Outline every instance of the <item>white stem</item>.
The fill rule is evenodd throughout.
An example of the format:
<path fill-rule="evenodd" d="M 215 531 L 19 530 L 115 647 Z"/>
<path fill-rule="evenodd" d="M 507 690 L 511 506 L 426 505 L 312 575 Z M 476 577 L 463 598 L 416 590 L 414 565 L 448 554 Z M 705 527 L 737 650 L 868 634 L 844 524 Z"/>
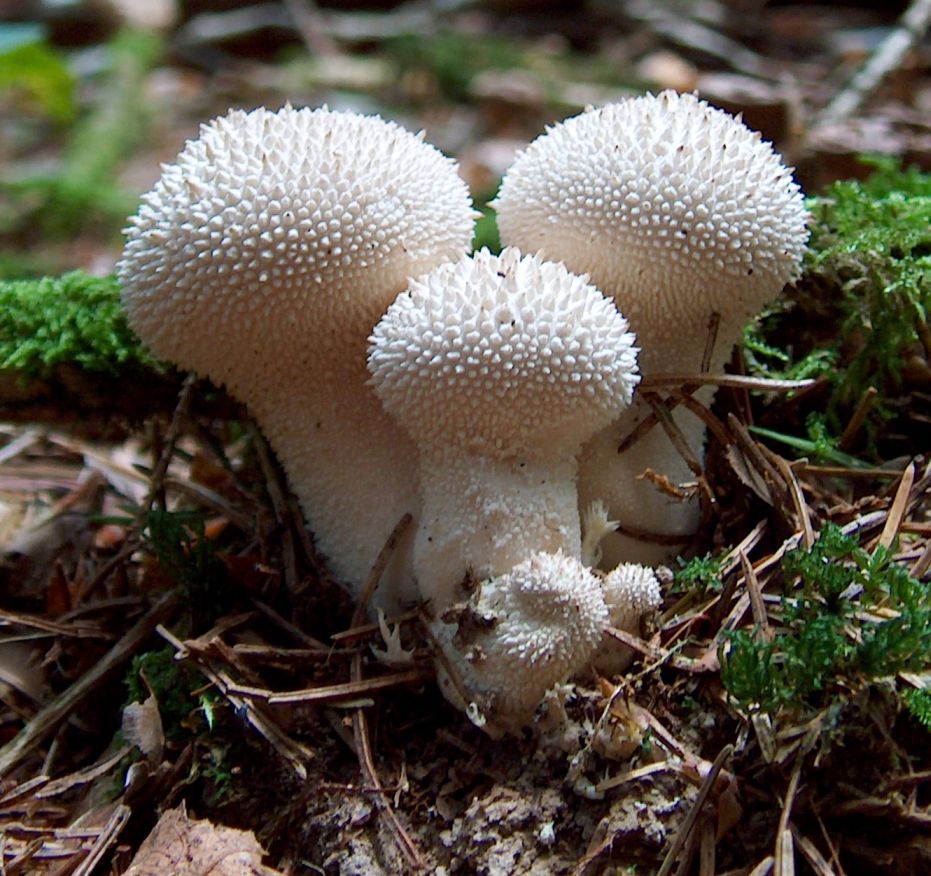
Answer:
<path fill-rule="evenodd" d="M 535 553 L 562 551 L 573 558 L 580 555 L 581 541 L 576 482 L 577 467 L 574 453 L 553 457 L 524 457 L 503 461 L 469 454 L 461 448 L 452 447 L 421 455 L 422 513 L 415 546 L 415 573 L 422 596 L 430 601 L 436 614 L 466 597 L 460 586 L 470 573 L 478 580 L 503 575 Z"/>
<path fill-rule="evenodd" d="M 674 485 L 693 482 L 696 477 L 659 423 L 620 455 L 617 451 L 620 444 L 651 411 L 650 406 L 639 398 L 618 419 L 584 444 L 579 466 L 579 507 L 585 509 L 595 500 L 603 501 L 611 518 L 619 523 L 621 531 L 626 527 L 670 538 L 682 537 L 680 542 L 669 544 L 650 541 L 616 532 L 607 534 L 602 542 L 601 568 L 611 569 L 622 563 L 656 564 L 667 562 L 682 550 L 696 530 L 700 519 L 700 509 L 697 497 L 681 500 L 664 492 L 642 474 L 649 469 L 666 478 Z M 647 326 L 639 329 L 632 318 L 631 325 L 638 338 L 641 371 L 644 376 L 657 373 L 700 373 L 708 328 L 703 320 L 694 318 L 690 320 L 675 320 L 658 330 Z M 691 412 L 679 405 L 671 415 L 697 462 L 703 462 L 705 449 L 705 424 Z M 731 320 L 720 324 L 708 371 L 719 373 L 727 362 L 743 328 L 743 321 Z M 713 400 L 714 388 L 708 387 L 697 392 L 694 397 L 706 406 Z"/>
<path fill-rule="evenodd" d="M 298 498 L 316 545 L 336 578 L 349 586 L 354 596 L 359 597 L 379 552 L 404 513 L 418 514 L 419 504 L 416 448 L 384 411 L 367 387 L 341 386 L 338 405 L 323 399 L 314 391 L 322 387 L 303 387 L 299 393 L 288 393 L 287 405 L 272 392 L 251 407 L 284 468 L 291 486 Z M 370 609 L 379 605 L 392 612 L 401 603 L 417 599 L 412 572 L 413 525 L 399 543 L 380 582 Z M 295 409 L 306 413 L 294 417 Z"/>

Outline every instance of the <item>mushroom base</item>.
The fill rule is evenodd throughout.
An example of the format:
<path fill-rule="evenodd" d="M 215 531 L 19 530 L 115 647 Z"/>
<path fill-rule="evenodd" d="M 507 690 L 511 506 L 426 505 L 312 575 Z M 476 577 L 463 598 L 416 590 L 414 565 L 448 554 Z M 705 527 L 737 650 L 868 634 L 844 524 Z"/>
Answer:
<path fill-rule="evenodd" d="M 527 727 L 546 691 L 580 671 L 589 661 L 601 641 L 610 617 L 600 580 L 578 560 L 559 553 L 536 553 L 506 574 L 479 582 L 468 600 L 452 607 L 432 623 L 432 632 L 441 652 L 437 658 L 438 679 L 443 695 L 493 738 Z"/>

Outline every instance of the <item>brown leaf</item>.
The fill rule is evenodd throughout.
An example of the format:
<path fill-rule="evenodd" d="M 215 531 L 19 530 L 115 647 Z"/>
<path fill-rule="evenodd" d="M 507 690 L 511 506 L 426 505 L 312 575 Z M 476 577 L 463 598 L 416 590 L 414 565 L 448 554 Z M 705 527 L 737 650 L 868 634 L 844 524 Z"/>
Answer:
<path fill-rule="evenodd" d="M 761 475 L 757 472 L 755 468 L 747 459 L 743 452 L 733 444 L 727 447 L 727 458 L 734 472 L 740 481 L 763 501 L 770 505 L 774 503 L 767 484 Z"/>
<path fill-rule="evenodd" d="M 276 876 L 280 876 L 280 872 L 263 866 L 261 862 L 263 851 L 252 832 L 215 825 L 209 821 L 189 819 L 184 805 L 163 814 L 150 834 L 143 842 L 125 876 L 165 876 L 166 872 L 178 876 Z"/>

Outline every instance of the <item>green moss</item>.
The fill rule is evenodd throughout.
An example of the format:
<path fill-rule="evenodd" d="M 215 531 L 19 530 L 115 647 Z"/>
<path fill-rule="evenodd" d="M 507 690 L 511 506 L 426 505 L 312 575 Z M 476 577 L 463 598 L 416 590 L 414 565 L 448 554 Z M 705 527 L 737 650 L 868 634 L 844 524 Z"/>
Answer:
<path fill-rule="evenodd" d="M 59 364 L 75 364 L 88 371 L 116 373 L 128 365 L 157 366 L 155 361 L 129 329 L 120 307 L 119 285 L 114 277 L 98 278 L 76 271 L 58 278 L 0 281 L 0 370 L 13 370 L 28 376 L 44 376 Z"/>
<path fill-rule="evenodd" d="M 913 169 L 899 170 L 891 160 L 873 161 L 874 172 L 865 182 L 843 181 L 832 184 L 823 195 L 808 200 L 812 216 L 810 248 L 806 256 L 803 277 L 793 291 L 794 308 L 776 307 L 762 320 L 762 328 L 749 328 L 745 347 L 749 363 L 756 373 L 787 378 L 824 377 L 832 388 L 825 409 L 825 428 L 835 433 L 842 429 L 851 410 L 868 387 L 873 386 L 886 398 L 902 390 L 904 364 L 913 353 L 923 354 L 922 333 L 928 336 L 927 320 L 931 302 L 931 176 Z M 871 438 L 893 412 L 881 399 L 873 408 L 866 425 Z M 809 326 L 809 338 L 786 330 L 788 321 Z"/>
<path fill-rule="evenodd" d="M 909 712 L 931 733 L 931 690 L 924 688 L 922 689 L 914 689 L 907 691 L 903 694 L 903 699 Z"/>
<path fill-rule="evenodd" d="M 703 556 L 692 558 L 686 561 L 680 557 L 677 560 L 678 568 L 675 572 L 675 576 L 672 591 L 676 592 L 691 591 L 705 595 L 710 592 L 719 592 L 722 588 L 721 574 L 723 565 L 724 554 L 713 554 L 709 553 Z"/>
<path fill-rule="evenodd" d="M 781 564 L 789 590 L 780 605 L 781 625 L 770 640 L 746 629 L 734 632 L 722 652 L 722 681 L 733 698 L 746 709 L 770 713 L 786 710 L 798 713 L 841 703 L 851 691 L 903 671 L 927 671 L 931 666 L 931 588 L 909 576 L 906 568 L 892 561 L 892 553 L 881 547 L 869 554 L 836 526 L 827 525 L 810 551 L 797 550 L 787 553 Z"/>
<path fill-rule="evenodd" d="M 856 335 L 863 340 L 836 380 L 839 403 L 854 403 L 867 385 L 898 385 L 905 355 L 919 347 L 916 320 L 926 322 L 931 304 L 931 177 L 913 170 L 899 171 L 886 162 L 864 184 L 853 181 L 835 183 L 824 196 L 811 201 L 814 222 L 807 271 L 809 280 L 840 291 L 840 308 L 844 317 L 838 341 L 842 343 Z"/>
<path fill-rule="evenodd" d="M 487 203 L 482 203 L 480 210 L 482 215 L 476 220 L 473 241 L 473 250 L 477 251 L 483 248 L 487 248 L 493 253 L 500 253 L 502 245 L 494 211 Z"/>

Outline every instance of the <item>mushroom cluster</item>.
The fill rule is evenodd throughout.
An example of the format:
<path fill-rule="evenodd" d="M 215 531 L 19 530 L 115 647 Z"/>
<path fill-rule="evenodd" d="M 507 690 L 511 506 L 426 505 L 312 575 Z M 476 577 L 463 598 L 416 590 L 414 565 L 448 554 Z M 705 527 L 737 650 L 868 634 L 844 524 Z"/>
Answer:
<path fill-rule="evenodd" d="M 129 323 L 156 355 L 224 385 L 247 405 L 281 460 L 319 547 L 336 575 L 359 596 L 379 553 L 400 518 L 409 512 L 415 523 L 395 552 L 369 608 L 390 610 L 418 597 L 425 604 L 444 694 L 493 735 L 525 726 L 547 689 L 589 666 L 617 673 L 630 655 L 604 632 L 609 626 L 637 632 L 641 615 L 661 601 L 653 554 L 614 532 L 616 521 L 685 537 L 695 528 L 695 508 L 670 505 L 635 477 L 650 466 L 676 482 L 689 476 L 660 434 L 618 458 L 617 443 L 646 412 L 633 395 L 642 372 L 696 372 L 702 364 L 705 325 L 713 312 L 720 323 L 710 370 L 719 370 L 743 323 L 795 275 L 806 236 L 801 194 L 771 148 L 739 122 L 691 96 L 665 93 L 591 111 L 550 129 L 517 158 L 496 200 L 505 251 L 468 253 L 475 213 L 455 164 L 417 136 L 378 118 L 320 109 L 234 111 L 206 125 L 165 171 L 131 222 L 118 269 Z M 702 432 L 683 420 L 682 429 L 698 444 Z"/>
<path fill-rule="evenodd" d="M 369 359 L 376 394 L 418 445 L 423 506 L 414 548 L 414 572 L 434 619 L 434 633 L 452 664 L 456 665 L 475 717 L 489 729 L 520 726 L 548 688 L 584 666 L 598 645 L 609 614 L 599 582 L 581 562 L 582 539 L 576 483 L 578 454 L 584 441 L 613 420 L 630 402 L 637 381 L 636 350 L 625 319 L 601 292 L 563 267 L 509 248 L 496 257 L 486 250 L 429 271 L 394 301 L 371 335 Z"/>

